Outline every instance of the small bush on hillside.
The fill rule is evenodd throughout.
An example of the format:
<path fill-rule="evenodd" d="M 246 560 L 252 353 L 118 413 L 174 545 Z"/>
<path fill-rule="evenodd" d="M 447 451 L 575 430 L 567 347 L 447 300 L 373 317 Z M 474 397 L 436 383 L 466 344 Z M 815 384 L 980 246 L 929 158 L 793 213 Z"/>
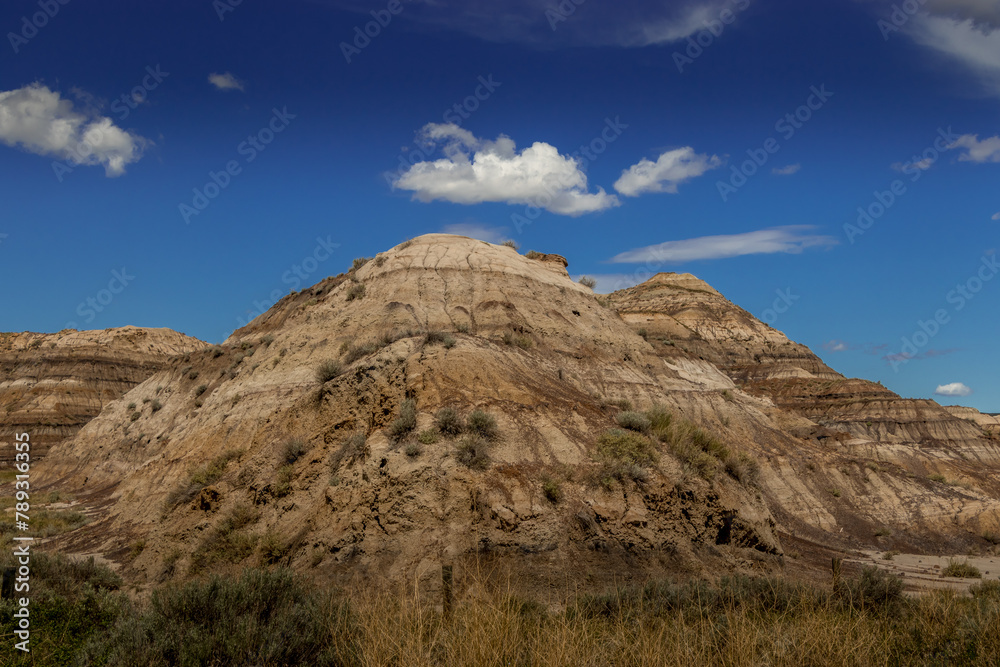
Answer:
<path fill-rule="evenodd" d="M 317 379 L 319 382 L 324 384 L 337 377 L 343 372 L 343 367 L 341 363 L 335 360 L 325 360 L 317 367 L 316 374 Z"/>
<path fill-rule="evenodd" d="M 529 250 L 524 256 L 528 259 L 535 260 L 540 259 L 544 254 L 533 250 Z"/>
<path fill-rule="evenodd" d="M 480 436 L 471 433 L 462 437 L 457 444 L 457 458 L 460 463 L 474 470 L 486 470 L 490 464 L 490 460 L 488 452 L 489 446 L 489 441 Z"/>
<path fill-rule="evenodd" d="M 295 438 L 288 439 L 282 446 L 279 458 L 287 464 L 293 464 L 302 456 L 307 452 L 309 448 L 306 442 L 301 438 Z"/>
<path fill-rule="evenodd" d="M 218 480 L 223 474 L 229 462 L 243 454 L 238 450 L 228 450 L 207 464 L 192 469 L 187 483 L 171 492 L 165 502 L 164 511 L 169 511 L 181 504 L 191 501 L 202 489 Z"/>
<path fill-rule="evenodd" d="M 351 286 L 348 291 L 345 299 L 349 302 L 358 299 L 362 298 L 365 294 L 366 289 L 363 283 L 358 283 Z"/>
<path fill-rule="evenodd" d="M 519 248 L 518 244 L 513 240 L 508 239 L 503 242 L 502 245 L 513 249 L 514 249 L 516 252 Z"/>
<path fill-rule="evenodd" d="M 477 409 L 471 412 L 466 419 L 466 427 L 470 432 L 478 435 L 488 440 L 496 439 L 499 435 L 496 419 L 490 414 L 482 410 Z"/>
<path fill-rule="evenodd" d="M 588 276 L 581 276 L 578 281 L 578 283 L 590 289 L 594 289 L 597 283 L 596 279 Z"/>
<path fill-rule="evenodd" d="M 349 465 L 355 461 L 366 457 L 368 452 L 367 439 L 364 433 L 361 432 L 353 434 L 342 440 L 331 456 L 330 463 L 331 470 L 335 472 L 341 465 L 345 463 Z"/>
<path fill-rule="evenodd" d="M 358 257 L 353 260 L 350 270 L 352 273 L 363 267 L 367 263 L 371 260 L 371 258 L 365 257 Z"/>
<path fill-rule="evenodd" d="M 389 426 L 387 430 L 387 434 L 390 440 L 394 442 L 399 442 L 416 428 L 416 407 L 415 402 L 411 399 L 405 399 L 400 406 L 399 415 Z"/>
<path fill-rule="evenodd" d="M 632 411 L 621 411 L 616 416 L 616 421 L 619 426 L 625 429 L 638 432 L 645 432 L 649 430 L 651 426 L 651 420 L 643 414 Z"/>
<path fill-rule="evenodd" d="M 435 416 L 435 422 L 438 429 L 443 435 L 450 436 L 454 436 L 460 434 L 463 429 L 463 425 L 461 417 L 457 411 L 449 407 L 445 407 L 438 410 Z"/>

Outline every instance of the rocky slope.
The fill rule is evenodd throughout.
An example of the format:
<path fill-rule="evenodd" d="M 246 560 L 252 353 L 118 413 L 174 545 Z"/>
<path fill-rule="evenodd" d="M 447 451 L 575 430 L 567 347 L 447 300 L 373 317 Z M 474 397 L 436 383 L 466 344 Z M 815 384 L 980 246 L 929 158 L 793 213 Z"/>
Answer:
<path fill-rule="evenodd" d="M 664 274 L 602 300 L 570 280 L 560 255 L 522 256 L 510 248 L 444 234 L 413 239 L 282 301 L 220 345 L 175 358 L 56 448 L 34 473 L 47 488 L 71 491 L 94 513 L 96 521 L 55 541 L 60 548 L 108 555 L 140 584 L 255 562 L 281 562 L 330 580 L 365 577 L 433 583 L 446 563 L 473 566 L 499 559 L 530 585 L 602 586 L 663 571 L 777 568 L 786 542 L 834 548 L 971 548 L 1000 533 L 1000 489 L 993 480 L 1000 442 L 931 401 L 907 401 L 874 384 L 843 378 L 806 349 L 750 316 L 692 275 Z M 470 419 L 480 409 L 496 418 L 495 436 L 440 433 L 435 417 L 443 407 Z M 656 428 L 630 412 L 662 406 Z"/>
<path fill-rule="evenodd" d="M 13 433 L 28 432 L 32 437 L 34 459 L 43 456 L 52 445 L 71 437 L 109 404 L 165 366 L 169 357 L 202 349 L 207 344 L 168 329 L 148 329 L 126 327 L 99 331 L 81 331 L 69 330 L 55 334 L 19 333 L 0 333 L 0 442 L 11 443 Z M 0 462 L 11 461 L 12 450 L 0 447 Z"/>
<path fill-rule="evenodd" d="M 793 342 L 728 301 L 714 289 L 689 274 L 658 274 L 644 284 L 609 295 L 609 302 L 633 328 L 645 336 L 664 360 L 696 355 L 710 360 L 749 394 L 771 401 L 778 410 L 771 414 L 785 434 L 794 438 L 768 459 L 764 482 L 771 495 L 769 505 L 783 520 L 782 528 L 789 534 L 802 533 L 832 544 L 846 527 L 848 535 L 911 547 L 960 539 L 964 546 L 987 546 L 982 536 L 999 532 L 996 502 L 1000 489 L 993 476 L 1000 463 L 1000 443 L 985 429 L 992 418 L 962 409 L 944 408 L 930 400 L 904 399 L 877 383 L 840 376 L 804 347 Z"/>

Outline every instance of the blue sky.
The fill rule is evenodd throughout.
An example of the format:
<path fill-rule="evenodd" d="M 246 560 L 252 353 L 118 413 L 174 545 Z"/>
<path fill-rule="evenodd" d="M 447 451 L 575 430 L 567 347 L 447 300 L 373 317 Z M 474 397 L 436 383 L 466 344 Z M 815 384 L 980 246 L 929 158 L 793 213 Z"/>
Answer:
<path fill-rule="evenodd" d="M 996 333 L 1000 288 L 996 251 L 1000 234 L 1000 11 L 993 0 L 838 1 L 702 0 L 670 3 L 520 0 L 509 2 L 199 0 L 156 5 L 122 1 L 10 0 L 0 10 L 0 173 L 5 205 L 0 217 L 0 330 L 56 331 L 66 327 L 167 326 L 215 343 L 286 293 L 347 269 L 352 258 L 376 253 L 418 233 L 452 231 L 567 256 L 571 274 L 596 276 L 603 291 L 640 282 L 656 271 L 691 271 L 846 374 L 878 380 L 901 394 L 1000 411 Z"/>

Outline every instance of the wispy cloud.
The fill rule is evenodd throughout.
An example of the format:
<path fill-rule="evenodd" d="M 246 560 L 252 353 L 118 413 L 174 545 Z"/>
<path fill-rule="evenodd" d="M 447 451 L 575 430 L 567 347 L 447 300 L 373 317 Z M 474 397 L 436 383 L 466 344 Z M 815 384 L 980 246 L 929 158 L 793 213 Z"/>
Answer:
<path fill-rule="evenodd" d="M 127 165 L 140 159 L 144 149 L 149 143 L 146 139 L 117 127 L 109 118 L 100 115 L 93 109 L 77 110 L 70 100 L 62 98 L 60 94 L 37 82 L 15 90 L 0 91 L 0 142 L 35 154 L 53 157 L 80 165 L 103 165 L 107 176 L 112 177 L 123 174 Z"/>
<path fill-rule="evenodd" d="M 623 171 L 620 177 L 614 184 L 614 189 L 622 195 L 634 197 L 644 193 L 677 193 L 679 184 L 703 174 L 707 171 L 721 165 L 722 161 L 717 156 L 697 153 L 689 146 L 662 153 L 655 161 L 644 159 Z"/>
<path fill-rule="evenodd" d="M 992 216 L 991 219 L 995 221 L 1000 221 L 1000 212 L 998 212 Z"/>
<path fill-rule="evenodd" d="M 882 357 L 886 362 L 891 364 L 896 362 L 927 359 L 945 356 L 961 350 L 961 348 L 936 349 L 932 348 L 916 354 L 896 353 L 887 354 Z M 888 347 L 884 345 L 879 348 L 885 348 Z"/>
<path fill-rule="evenodd" d="M 441 159 L 415 163 L 393 181 L 393 188 L 415 192 L 413 198 L 425 202 L 440 200 L 461 204 L 496 202 L 536 206 L 558 214 L 575 216 L 607 209 L 621 204 L 616 196 L 607 194 L 602 187 L 593 193 L 588 191 L 587 177 L 575 158 L 561 154 L 553 145 L 537 141 L 529 147 L 518 151 L 513 140 L 503 135 L 492 141 L 477 138 L 470 132 L 453 123 L 432 124 L 421 129 L 421 140 L 431 148 L 439 147 L 445 156 Z"/>
<path fill-rule="evenodd" d="M 834 246 L 839 242 L 831 236 L 806 233 L 817 228 L 807 225 L 777 227 L 739 234 L 710 236 L 668 242 L 636 249 L 618 254 L 609 261 L 617 263 L 666 262 L 677 263 L 700 260 L 730 258 L 747 255 L 780 253 L 797 254 L 808 248 Z"/>
<path fill-rule="evenodd" d="M 918 14 L 907 26 L 906 31 L 917 43 L 929 48 L 950 60 L 961 64 L 978 79 L 985 90 L 992 95 L 1000 95 L 1000 34 L 993 18 L 987 19 L 977 1 L 960 3 L 936 3 L 940 5 L 952 4 L 947 14 Z"/>
<path fill-rule="evenodd" d="M 406 10 L 399 15 L 399 19 L 416 28 L 458 31 L 491 42 L 519 42 L 546 48 L 581 46 L 639 47 L 680 42 L 704 30 L 713 21 L 718 21 L 725 10 L 734 11 L 734 6 L 743 3 L 732 0 L 678 0 L 670 2 L 650 2 L 646 0 L 618 0 L 614 3 L 548 0 L 506 0 L 500 3 L 489 0 L 425 0 L 421 2 L 404 3 Z M 372 4 L 364 0 L 324 0 L 329 4 L 355 11 L 367 17 Z"/>
<path fill-rule="evenodd" d="M 230 91 L 234 90 L 245 91 L 245 84 L 228 71 L 224 73 L 211 73 L 208 77 L 208 81 L 219 90 L 224 91 Z"/>
<path fill-rule="evenodd" d="M 846 351 L 851 348 L 849 348 L 848 344 L 841 340 L 834 339 L 822 344 L 822 348 L 826 350 L 834 352 Z"/>
<path fill-rule="evenodd" d="M 446 225 L 441 229 L 441 233 L 465 236 L 495 244 L 499 244 L 510 238 L 506 235 L 507 227 L 491 226 L 476 222 L 466 222 Z"/>
<path fill-rule="evenodd" d="M 926 158 L 921 160 L 913 162 L 897 162 L 892 164 L 891 168 L 896 171 L 903 172 L 912 168 L 920 170 L 928 170 L 934 165 L 935 160 L 930 158 Z"/>
<path fill-rule="evenodd" d="M 949 148 L 965 149 L 959 156 L 959 160 L 979 163 L 992 162 L 1000 162 L 1000 136 L 989 137 L 980 141 L 978 135 L 968 134 L 959 137 Z"/>
<path fill-rule="evenodd" d="M 954 382 L 949 384 L 939 385 L 934 392 L 938 396 L 957 397 L 963 397 L 971 395 L 974 392 L 967 386 L 960 382 Z"/>
<path fill-rule="evenodd" d="M 795 163 L 796 164 L 791 164 L 784 167 L 777 167 L 772 169 L 772 174 L 783 176 L 793 175 L 798 172 L 801 168 L 801 164 Z"/>

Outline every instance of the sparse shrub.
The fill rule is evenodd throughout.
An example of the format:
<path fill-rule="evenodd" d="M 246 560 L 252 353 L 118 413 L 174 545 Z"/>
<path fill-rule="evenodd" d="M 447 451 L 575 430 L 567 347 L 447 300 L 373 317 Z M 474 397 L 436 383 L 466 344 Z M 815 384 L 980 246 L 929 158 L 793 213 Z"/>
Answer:
<path fill-rule="evenodd" d="M 953 559 L 949 559 L 949 563 L 941 572 L 941 576 L 947 577 L 970 578 L 981 578 L 982 575 L 979 569 L 966 561 L 960 561 Z"/>
<path fill-rule="evenodd" d="M 593 278 L 589 276 L 584 275 L 579 278 L 578 283 L 592 290 L 596 287 L 597 281 Z"/>
<path fill-rule="evenodd" d="M 875 530 L 874 535 L 877 537 L 881 537 L 890 536 L 892 533 L 892 531 L 886 527 L 882 527 Z"/>
<path fill-rule="evenodd" d="M 437 431 L 433 429 L 425 429 L 418 434 L 417 438 L 420 443 L 427 445 L 437 443 L 439 435 Z"/>
<path fill-rule="evenodd" d="M 292 492 L 291 483 L 294 478 L 294 468 L 290 465 L 284 465 L 277 470 L 274 492 L 275 497 L 281 498 Z"/>
<path fill-rule="evenodd" d="M 488 440 L 495 440 L 499 435 L 496 419 L 490 414 L 482 410 L 478 409 L 471 412 L 466 419 L 466 427 L 468 431 Z"/>
<path fill-rule="evenodd" d="M 163 405 L 158 399 L 153 399 L 150 404 L 152 412 L 157 412 L 162 409 Z"/>
<path fill-rule="evenodd" d="M 307 452 L 309 448 L 306 442 L 301 438 L 289 438 L 282 446 L 279 458 L 287 464 L 293 464 Z"/>
<path fill-rule="evenodd" d="M 192 469 L 187 483 L 171 492 L 166 499 L 164 506 L 164 511 L 168 511 L 181 504 L 191 501 L 202 489 L 218 480 L 224 473 L 229 462 L 237 458 L 243 453 L 239 450 L 228 450 L 207 464 Z"/>
<path fill-rule="evenodd" d="M 615 400 L 607 401 L 606 405 L 617 408 L 623 411 L 633 411 L 633 406 L 632 402 L 628 399 L 617 399 Z"/>
<path fill-rule="evenodd" d="M 755 486 L 759 483 L 760 471 L 760 466 L 756 459 L 742 452 L 737 452 L 726 457 L 724 461 L 724 469 L 729 476 L 741 483 L 748 486 Z"/>
<path fill-rule="evenodd" d="M 975 583 L 970 586 L 969 591 L 974 598 L 981 599 L 991 598 L 994 599 L 1000 598 L 1000 581 L 993 579 L 989 580 L 985 580 L 980 583 Z"/>
<path fill-rule="evenodd" d="M 901 578 L 874 566 L 864 566 L 860 574 L 857 578 L 842 580 L 839 584 L 837 592 L 838 597 L 852 608 L 857 609 L 872 608 L 890 608 L 899 605 L 903 600 L 903 583 Z"/>
<path fill-rule="evenodd" d="M 190 371 L 188 374 L 188 379 L 193 380 L 197 379 L 199 376 L 199 372 L 197 371 Z"/>
<path fill-rule="evenodd" d="M 365 285 L 361 283 L 357 283 L 352 285 L 347 292 L 346 299 L 349 302 L 358 299 L 362 298 L 365 294 Z"/>
<path fill-rule="evenodd" d="M 141 412 L 135 411 L 130 415 L 130 421 L 134 422 L 138 420 L 141 416 Z"/>
<path fill-rule="evenodd" d="M 619 426 L 625 429 L 643 433 L 648 431 L 651 426 L 651 422 L 649 418 L 639 412 L 631 411 L 621 411 L 616 416 L 616 421 Z"/>
<path fill-rule="evenodd" d="M 463 424 L 460 416 L 458 412 L 452 408 L 448 407 L 443 407 L 436 412 L 435 417 L 435 422 L 438 429 L 443 435 L 450 436 L 454 436 L 460 434 L 463 429 Z"/>
<path fill-rule="evenodd" d="M 470 331 L 470 327 L 468 323 L 463 323 L 456 324 L 456 329 L 459 333 L 468 334 Z"/>
<path fill-rule="evenodd" d="M 399 415 L 389 426 L 387 430 L 387 434 L 390 440 L 394 442 L 399 442 L 416 428 L 416 407 L 415 402 L 411 399 L 405 399 L 400 406 Z"/>
<path fill-rule="evenodd" d="M 519 245 L 513 240 L 510 239 L 503 241 L 502 245 L 511 248 L 516 251 L 519 250 Z"/>
<path fill-rule="evenodd" d="M 834 489 L 830 489 L 830 493 L 833 497 L 837 498 L 841 497 L 842 493 L 839 489 L 833 488 Z"/>
<path fill-rule="evenodd" d="M 560 484 L 556 481 L 551 479 L 544 479 L 542 486 L 543 493 L 548 500 L 554 504 L 559 502 L 563 496 Z"/>
<path fill-rule="evenodd" d="M 136 403 L 132 402 L 128 404 L 127 409 L 130 410 L 135 410 L 136 406 Z"/>
<path fill-rule="evenodd" d="M 195 398 L 194 404 L 196 408 L 199 408 L 203 406 L 203 400 L 200 398 L 196 399 Z"/>
<path fill-rule="evenodd" d="M 422 452 L 422 451 L 419 445 L 415 443 L 408 443 L 405 449 L 405 454 L 409 457 L 413 458 L 419 456 Z"/>
<path fill-rule="evenodd" d="M 533 250 L 529 250 L 525 255 L 526 259 L 535 260 L 540 259 L 544 254 Z"/>
<path fill-rule="evenodd" d="M 490 466 L 490 461 L 488 453 L 489 441 L 478 435 L 470 433 L 462 437 L 457 444 L 457 458 L 460 463 L 474 470 L 485 470 Z"/>
<path fill-rule="evenodd" d="M 356 460 L 363 459 L 368 454 L 367 439 L 364 433 L 359 432 L 351 435 L 343 440 L 331 456 L 330 465 L 332 471 L 336 471 L 343 463 L 350 464 Z"/>
<path fill-rule="evenodd" d="M 723 390 L 721 396 L 722 394 L 723 399 L 729 402 L 733 402 L 735 400 L 734 399 L 733 395 L 729 389 L 725 389 L 726 390 Z"/>
<path fill-rule="evenodd" d="M 424 343 L 426 345 L 441 344 L 445 342 L 446 338 L 446 334 L 437 330 L 427 331 L 425 336 Z"/>
<path fill-rule="evenodd" d="M 644 328 L 641 328 L 637 330 L 637 334 L 645 340 L 648 340 L 648 330 Z"/>
<path fill-rule="evenodd" d="M 354 272 L 358 270 L 371 260 L 371 258 L 365 257 L 358 257 L 353 260 L 352 265 L 350 271 Z"/>
<path fill-rule="evenodd" d="M 900 552 L 895 550 L 891 550 L 884 553 L 883 552 L 882 559 L 888 561 L 892 561 L 895 556 L 899 555 Z"/>
<path fill-rule="evenodd" d="M 260 343 L 266 347 L 270 346 L 274 342 L 275 338 L 274 334 L 268 333 L 261 337 Z"/>
<path fill-rule="evenodd" d="M 261 538 L 258 546 L 261 565 L 271 565 L 277 563 L 288 553 L 290 546 L 279 534 L 271 530 L 267 530 Z"/>
<path fill-rule="evenodd" d="M 220 347 L 218 346 L 214 346 L 211 353 L 213 358 L 217 358 L 223 355 L 224 354 L 224 350 Z"/>
<path fill-rule="evenodd" d="M 335 360 L 325 360 L 317 367 L 316 374 L 317 379 L 322 385 L 339 376 L 343 371 L 343 367 L 341 363 Z"/>
<path fill-rule="evenodd" d="M 944 475 L 940 474 L 933 474 L 928 476 L 928 479 L 935 482 L 941 483 L 943 484 L 948 482 Z"/>
<path fill-rule="evenodd" d="M 457 341 L 453 336 L 449 334 L 445 334 L 442 343 L 446 349 L 450 349 L 455 346 Z"/>
<path fill-rule="evenodd" d="M 194 393 L 195 397 L 199 397 L 207 391 L 207 385 L 203 384 L 201 385 L 200 385 L 196 388 Z"/>

